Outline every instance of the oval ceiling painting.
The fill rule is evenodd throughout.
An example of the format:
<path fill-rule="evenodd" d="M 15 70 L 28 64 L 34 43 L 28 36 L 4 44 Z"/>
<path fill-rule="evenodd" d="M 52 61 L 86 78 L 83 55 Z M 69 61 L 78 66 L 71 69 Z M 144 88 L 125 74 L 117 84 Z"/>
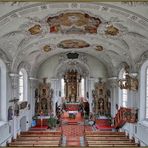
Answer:
<path fill-rule="evenodd" d="M 92 16 L 88 15 L 90 14 L 79 12 L 66 12 L 55 16 L 49 17 L 48 16 L 47 22 L 49 26 L 50 33 L 59 33 L 76 34 L 83 34 L 88 33 L 92 34 L 97 33 L 97 29 L 101 23 L 101 20 L 99 18 Z"/>
<path fill-rule="evenodd" d="M 75 48 L 83 48 L 91 46 L 86 42 L 82 40 L 72 39 L 69 40 L 65 40 L 60 42 L 57 46 L 60 48 L 66 49 Z"/>

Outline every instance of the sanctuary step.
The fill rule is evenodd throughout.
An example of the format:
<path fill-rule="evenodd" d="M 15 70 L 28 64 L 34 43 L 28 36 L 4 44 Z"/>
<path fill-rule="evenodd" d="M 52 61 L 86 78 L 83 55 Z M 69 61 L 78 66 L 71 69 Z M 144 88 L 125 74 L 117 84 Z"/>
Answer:
<path fill-rule="evenodd" d="M 131 140 L 126 136 L 124 132 L 120 132 L 104 131 L 86 131 L 85 134 L 86 145 L 89 146 L 98 146 L 96 147 L 101 146 L 101 147 L 110 146 L 115 146 L 119 147 L 117 146 L 128 147 L 136 147 L 139 145 L 137 144 L 132 140 Z"/>
<path fill-rule="evenodd" d="M 69 146 L 67 147 L 71 146 L 80 147 L 80 137 L 76 136 L 72 137 L 67 137 L 67 141 L 66 146 Z"/>
<path fill-rule="evenodd" d="M 18 138 L 12 141 L 12 142 L 8 144 L 8 146 L 13 147 L 20 147 L 24 146 L 22 147 L 43 146 L 53 147 L 55 146 L 57 147 L 61 145 L 61 132 L 59 131 L 29 131 L 25 132 L 21 132 L 21 134 L 17 137 Z"/>

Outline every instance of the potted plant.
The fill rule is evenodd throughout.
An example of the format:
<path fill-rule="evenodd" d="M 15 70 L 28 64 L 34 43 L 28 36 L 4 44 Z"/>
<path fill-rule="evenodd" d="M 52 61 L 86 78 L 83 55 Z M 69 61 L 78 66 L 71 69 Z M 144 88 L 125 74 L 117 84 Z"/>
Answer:
<path fill-rule="evenodd" d="M 38 117 L 36 116 L 38 115 L 34 115 L 32 118 L 32 127 L 36 126 Z"/>
<path fill-rule="evenodd" d="M 51 116 L 48 120 L 48 126 L 49 128 L 53 128 L 56 127 L 57 119 L 56 118 Z"/>

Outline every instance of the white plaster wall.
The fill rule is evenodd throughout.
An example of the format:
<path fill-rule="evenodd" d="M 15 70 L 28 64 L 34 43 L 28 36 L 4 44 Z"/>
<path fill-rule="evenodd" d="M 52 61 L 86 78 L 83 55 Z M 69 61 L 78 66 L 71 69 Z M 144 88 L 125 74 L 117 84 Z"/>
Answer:
<path fill-rule="evenodd" d="M 3 123 L 2 127 L 0 124 L 0 146 L 5 146 L 7 141 L 7 138 L 8 140 L 10 136 L 11 136 L 9 132 L 9 125 L 6 121 L 5 123 Z M 1 123 L 2 123 L 2 122 L 1 121 Z"/>
<path fill-rule="evenodd" d="M 56 76 L 56 72 L 55 70 L 58 65 L 59 65 L 58 56 L 57 54 L 56 56 L 54 56 L 45 61 L 39 68 L 38 73 L 38 78 L 48 77 L 48 81 L 51 81 L 49 80 Z M 107 71 L 104 65 L 95 58 L 89 55 L 87 55 L 87 64 L 89 68 L 90 76 L 91 77 L 96 78 L 103 77 L 101 78 L 106 78 L 107 76 Z"/>
<path fill-rule="evenodd" d="M 57 65 L 58 65 L 58 56 L 54 56 L 50 58 L 43 63 L 40 67 L 38 71 L 38 78 L 40 78 L 47 77 L 48 78 L 47 82 L 48 81 L 54 77 L 56 76 L 55 70 Z"/>

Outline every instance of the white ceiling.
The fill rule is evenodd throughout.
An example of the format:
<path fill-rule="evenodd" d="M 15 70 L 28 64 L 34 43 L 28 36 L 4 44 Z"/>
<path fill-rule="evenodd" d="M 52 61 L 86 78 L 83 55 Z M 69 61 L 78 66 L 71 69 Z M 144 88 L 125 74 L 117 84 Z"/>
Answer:
<path fill-rule="evenodd" d="M 120 3 L 115 2 L 97 3 L 71 3 L 73 2 L 65 3 L 54 3 L 20 2 L 0 2 L 0 50 L 4 52 L 8 58 L 11 64 L 11 69 L 14 70 L 22 61 L 31 64 L 32 70 L 38 67 L 42 63 L 53 55 L 63 53 L 68 51 L 86 53 L 95 57 L 105 65 L 112 76 L 117 74 L 117 69 L 122 62 L 127 62 L 132 68 L 133 72 L 137 71 L 135 65 L 140 61 L 141 57 L 148 49 L 148 7 L 147 3 L 133 3 L 131 6 L 130 3 L 124 2 Z M 61 13 L 65 13 L 67 12 L 73 12 L 86 13 L 92 17 L 99 18 L 102 22 L 99 26 L 96 34 L 88 34 L 90 33 L 82 34 L 65 34 L 60 32 L 56 33 L 51 33 L 49 30 L 49 26 L 46 21 L 48 17 L 58 15 Z M 73 39 L 82 40 L 89 44 L 89 47 L 79 48 L 72 48 L 64 49 L 57 46 L 61 41 L 69 39 Z M 41 32 L 32 36 L 28 29 L 39 23 L 42 28 L 42 32 Z M 107 27 L 112 25 L 120 31 L 115 35 L 106 34 Z M 45 52 L 42 50 L 45 45 L 50 45 L 52 50 L 48 52 Z M 98 51 L 95 49 L 97 45 L 101 45 L 104 50 L 102 51 Z"/>

